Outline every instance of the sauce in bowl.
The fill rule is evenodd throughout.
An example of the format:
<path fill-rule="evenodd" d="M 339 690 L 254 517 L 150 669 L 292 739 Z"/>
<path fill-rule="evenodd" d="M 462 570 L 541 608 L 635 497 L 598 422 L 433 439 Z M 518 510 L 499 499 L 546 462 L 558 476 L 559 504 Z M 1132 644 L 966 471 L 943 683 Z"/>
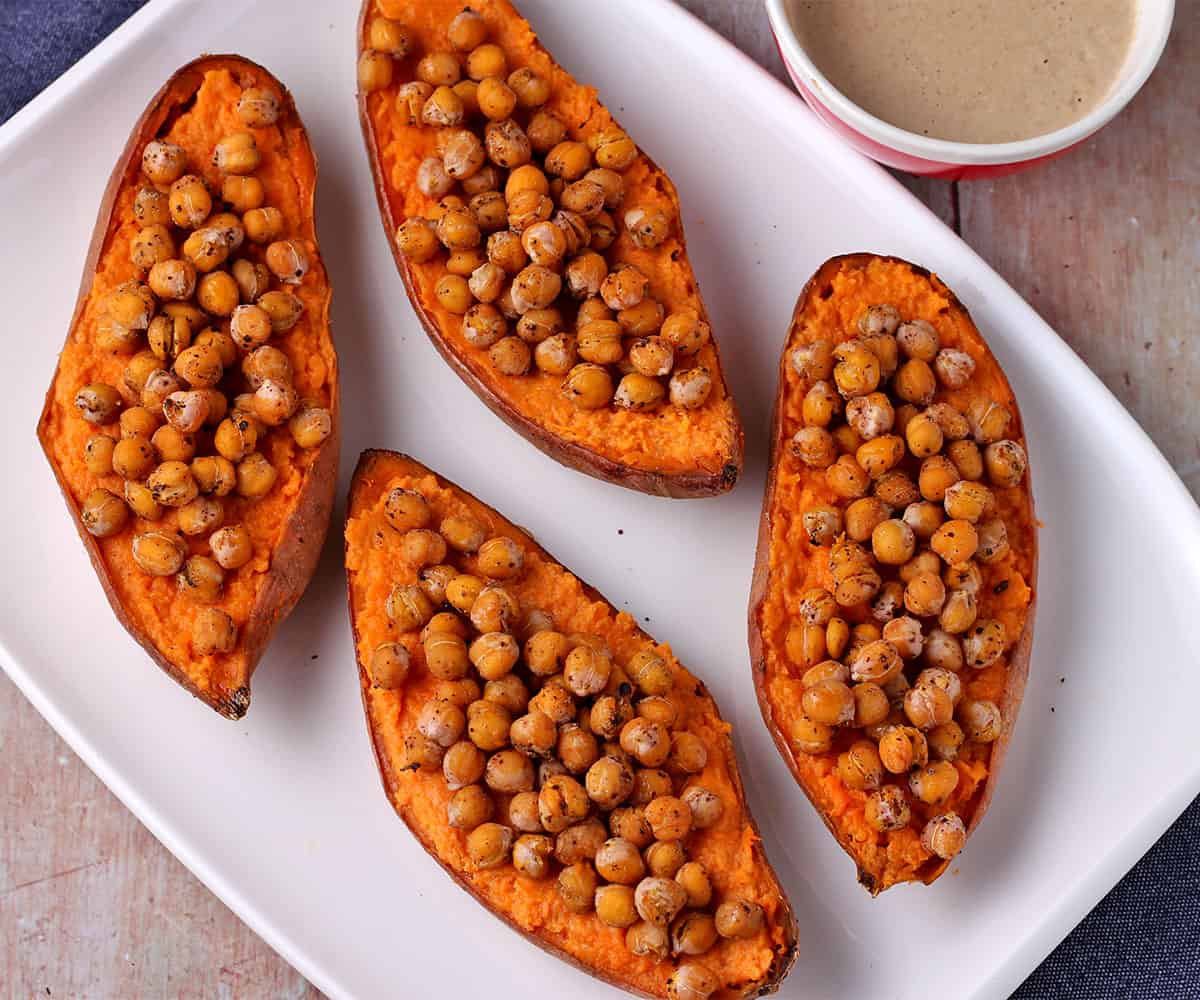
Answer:
<path fill-rule="evenodd" d="M 915 134 L 960 142 L 997 143 L 1029 139 L 1067 126 L 1099 106 L 1117 80 L 1134 37 L 1138 0 L 789 0 L 789 14 L 799 41 L 819 70 L 842 94 L 876 117 Z"/>

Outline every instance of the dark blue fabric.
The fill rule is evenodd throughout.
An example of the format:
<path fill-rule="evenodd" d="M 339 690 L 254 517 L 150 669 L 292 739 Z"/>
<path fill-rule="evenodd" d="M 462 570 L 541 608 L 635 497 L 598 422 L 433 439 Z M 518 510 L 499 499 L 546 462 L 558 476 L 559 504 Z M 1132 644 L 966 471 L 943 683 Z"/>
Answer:
<path fill-rule="evenodd" d="M 1082 922 L 1013 995 L 1018 1000 L 1057 998 L 1064 1000 L 1198 1000 L 1200 996 L 1200 803 L 1198 799 L 1138 864 Z M 141 0 L 0 0 L 0 124 L 13 114 L 142 5 Z"/>

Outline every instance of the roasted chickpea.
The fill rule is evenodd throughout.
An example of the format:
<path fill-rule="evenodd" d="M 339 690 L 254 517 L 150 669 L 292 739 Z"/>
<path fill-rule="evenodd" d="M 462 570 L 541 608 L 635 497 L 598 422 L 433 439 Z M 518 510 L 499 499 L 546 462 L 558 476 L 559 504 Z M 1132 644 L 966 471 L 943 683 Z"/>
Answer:
<path fill-rule="evenodd" d="M 946 519 L 942 507 L 927 501 L 919 501 L 908 505 L 905 509 L 903 515 L 903 522 L 910 528 L 917 539 L 928 540 Z"/>
<path fill-rule="evenodd" d="M 790 453 L 810 468 L 829 468 L 837 459 L 837 447 L 830 433 L 822 427 L 808 426 L 802 428 L 794 435 L 790 444 Z"/>
<path fill-rule="evenodd" d="M 596 182 L 585 178 L 566 184 L 559 199 L 559 203 L 562 208 L 575 213 L 588 220 L 596 218 L 604 209 L 606 194 L 605 189 Z"/>
<path fill-rule="evenodd" d="M 477 784 L 472 784 L 453 792 L 447 806 L 447 821 L 451 828 L 473 831 L 489 820 L 494 812 L 494 802 L 485 789 Z"/>
<path fill-rule="evenodd" d="M 124 500 L 107 489 L 98 488 L 91 491 L 80 508 L 80 518 L 84 527 L 92 537 L 105 538 L 118 534 L 125 527 L 129 517 L 129 509 Z"/>
<path fill-rule="evenodd" d="M 476 868 L 481 869 L 495 868 L 507 862 L 512 851 L 514 835 L 512 829 L 493 822 L 485 822 L 474 828 L 467 836 L 467 849 L 469 857 Z"/>
<path fill-rule="evenodd" d="M 391 55 L 368 47 L 360 54 L 357 66 L 357 76 L 360 89 L 367 93 L 384 89 L 390 85 L 393 79 L 394 63 Z"/>
<path fill-rule="evenodd" d="M 839 755 L 837 766 L 837 775 L 848 788 L 859 791 L 869 791 L 879 788 L 883 779 L 883 766 L 874 743 L 867 740 L 858 740 L 847 751 Z"/>
<path fill-rule="evenodd" d="M 630 797 L 631 804 L 638 806 L 645 806 L 656 798 L 673 795 L 673 786 L 671 777 L 666 771 L 650 768 L 640 768 L 635 772 L 633 790 Z M 609 749 L 609 754 L 616 752 L 625 753 L 618 745 L 614 745 L 615 749 Z"/>
<path fill-rule="evenodd" d="M 933 370 L 928 363 L 912 356 L 897 370 L 892 383 L 893 391 L 902 399 L 918 405 L 926 405 L 931 402 L 936 391 L 936 380 Z"/>
<path fill-rule="evenodd" d="M 579 409 L 588 410 L 597 409 L 608 404 L 613 398 L 614 388 L 611 377 L 605 369 L 597 364 L 576 364 L 568 373 L 562 387 L 563 395 Z"/>
<path fill-rule="evenodd" d="M 555 747 L 558 734 L 554 721 L 542 711 L 535 709 L 515 720 L 511 725 L 509 736 L 514 747 L 526 754 L 542 757 L 550 756 Z"/>
<path fill-rule="evenodd" d="M 966 385 L 975 370 L 975 360 L 968 354 L 960 350 L 948 349 L 942 349 L 936 354 L 933 365 L 939 379 L 948 389 L 959 389 Z"/>
<path fill-rule="evenodd" d="M 590 237 L 587 245 L 592 249 L 601 252 L 610 248 L 615 241 L 617 236 L 616 224 L 609 212 L 602 210 L 586 220 Z M 603 190 L 600 185 L 586 177 L 582 180 Z M 588 187 L 589 194 L 593 188 Z"/>
<path fill-rule="evenodd" d="M 245 457 L 236 465 L 237 491 L 240 496 L 250 499 L 258 499 L 270 492 L 278 476 L 277 471 L 261 453 L 255 452 Z"/>
<path fill-rule="evenodd" d="M 919 359 L 927 363 L 932 362 L 936 356 L 940 346 L 940 341 L 937 331 L 928 321 L 916 319 L 899 325 L 895 332 L 897 343 L 907 357 Z"/>
<path fill-rule="evenodd" d="M 954 705 L 946 690 L 935 685 L 924 685 L 918 684 L 905 692 L 903 704 L 906 717 L 913 725 L 922 730 L 931 730 L 952 720 Z"/>
<path fill-rule="evenodd" d="M 959 773 L 954 764 L 945 760 L 940 760 L 912 772 L 909 778 L 910 790 L 917 799 L 928 805 L 938 805 L 948 800 L 958 785 Z"/>
<path fill-rule="evenodd" d="M 873 682 L 865 682 L 854 685 L 852 689 L 855 699 L 855 712 L 853 723 L 854 727 L 861 728 L 877 725 L 887 718 L 890 708 L 887 695 L 879 685 Z"/>
<path fill-rule="evenodd" d="M 963 847 L 966 837 L 965 825 L 957 814 L 950 812 L 934 816 L 927 822 L 922 831 L 920 841 L 923 848 L 931 853 L 945 860 L 953 858 Z"/>
<path fill-rule="evenodd" d="M 512 847 L 512 862 L 516 871 L 527 878 L 540 879 L 546 877 L 551 872 L 551 859 L 553 851 L 553 842 L 550 837 L 538 834 L 527 834 L 518 838 Z"/>
<path fill-rule="evenodd" d="M 669 397 L 672 404 L 685 409 L 694 409 L 703 406 L 709 397 L 713 386 L 712 376 L 706 367 L 699 366 L 694 368 L 675 372 L 671 377 L 669 384 Z"/>
<path fill-rule="evenodd" d="M 691 812 L 691 829 L 706 829 L 714 825 L 721 819 L 724 809 L 724 804 L 720 796 L 708 789 L 698 786 L 691 786 L 683 792 L 681 799 Z M 651 808 L 653 802 L 647 808 L 647 817 Z"/>
<path fill-rule="evenodd" d="M 557 887 L 564 907 L 574 913 L 586 913 L 592 910 L 598 886 L 597 874 L 590 862 L 585 860 L 567 866 L 558 874 Z"/>
<path fill-rule="evenodd" d="M 1018 486 L 1023 478 L 1028 464 L 1025 452 L 1021 445 L 1015 441 L 1005 439 L 988 443 L 984 456 L 988 476 L 994 485 L 1002 488 Z"/>
<path fill-rule="evenodd" d="M 808 754 L 819 754 L 824 753 L 831 749 L 835 728 L 801 716 L 793 725 L 790 733 L 793 747 L 800 752 Z"/>
<path fill-rule="evenodd" d="M 947 489 L 959 480 L 958 471 L 950 459 L 942 455 L 934 455 L 924 460 L 921 465 L 918 482 L 922 497 L 929 501 L 943 503 Z"/>
<path fill-rule="evenodd" d="M 935 573 L 921 572 L 914 576 L 906 585 L 904 595 L 904 607 L 912 614 L 919 617 L 927 617 L 939 614 L 943 609 L 946 598 L 946 590 L 939 576 Z"/>
<path fill-rule="evenodd" d="M 489 122 L 485 129 L 485 145 L 488 158 L 499 167 L 510 169 L 529 163 L 532 152 L 528 137 L 520 126 L 512 118 Z M 479 90 L 482 98 L 483 84 Z"/>
<path fill-rule="evenodd" d="M 919 413 L 908 422 L 905 431 L 905 438 L 909 450 L 915 457 L 923 459 L 936 454 L 941 450 L 944 441 L 943 432 L 935 420 L 926 413 Z"/>
<path fill-rule="evenodd" d="M 504 375 L 515 376 L 524 374 L 529 370 L 532 359 L 532 351 L 526 342 L 515 336 L 507 336 L 496 342 L 489 350 L 489 359 L 497 371 Z"/>
<path fill-rule="evenodd" d="M 556 775 L 545 781 L 539 793 L 539 815 L 543 826 L 548 832 L 557 834 L 568 827 L 583 820 L 589 811 L 590 803 L 587 793 L 577 780 L 566 775 Z"/>
<path fill-rule="evenodd" d="M 668 877 L 649 876 L 638 882 L 635 891 L 635 904 L 638 912 L 644 921 L 651 924 L 664 927 L 670 924 L 687 903 L 687 895 L 683 887 Z"/>
<path fill-rule="evenodd" d="M 510 73 L 506 81 L 516 95 L 520 106 L 525 109 L 535 109 L 546 103 L 550 96 L 551 90 L 550 82 L 545 78 L 528 67 L 521 67 Z"/>
<path fill-rule="evenodd" d="M 836 360 L 832 373 L 839 392 L 847 399 L 864 396 L 874 392 L 880 381 L 881 373 L 877 356 L 860 343 L 852 341 L 838 345 L 834 352 Z"/>
<path fill-rule="evenodd" d="M 620 759 L 612 756 L 602 756 L 588 768 L 585 778 L 586 794 L 602 810 L 612 809 L 628 799 L 634 788 L 634 775 L 630 766 Z M 624 836 L 619 834 L 614 830 L 614 836 Z"/>
<path fill-rule="evenodd" d="M 722 903 L 717 909 L 715 915 L 716 928 L 719 935 L 724 938 L 744 939 L 755 936 L 763 928 L 765 917 L 762 907 L 752 901 L 744 899 L 734 899 Z"/>
<path fill-rule="evenodd" d="M 911 815 L 911 811 L 902 789 L 895 785 L 885 785 L 884 787 L 871 793 L 867 798 L 864 810 L 864 818 L 871 827 L 881 832 L 887 832 L 903 828 L 908 825 Z"/>
<path fill-rule="evenodd" d="M 132 554 L 134 560 L 143 571 L 153 576 L 173 576 L 182 567 L 186 554 L 186 547 L 180 539 L 174 536 L 159 532 L 149 532 L 135 535 L 132 541 Z"/>

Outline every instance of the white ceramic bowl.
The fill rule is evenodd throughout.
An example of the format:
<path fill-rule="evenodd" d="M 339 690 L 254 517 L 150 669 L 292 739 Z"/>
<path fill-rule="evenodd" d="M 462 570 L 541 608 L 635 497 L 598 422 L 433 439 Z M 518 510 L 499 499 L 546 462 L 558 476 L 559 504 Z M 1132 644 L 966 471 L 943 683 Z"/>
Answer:
<path fill-rule="evenodd" d="M 1106 99 L 1085 116 L 1063 128 L 1030 139 L 1001 143 L 968 143 L 933 138 L 902 129 L 872 115 L 837 90 L 813 63 L 798 39 L 786 9 L 787 0 L 766 0 L 767 13 L 781 56 L 796 87 L 813 110 L 842 137 L 861 152 L 883 164 L 915 174 L 965 179 L 1009 173 L 1065 153 L 1100 129 L 1123 109 L 1150 76 L 1163 52 L 1173 20 L 1175 0 L 1140 0 L 1135 36 L 1117 82 Z"/>

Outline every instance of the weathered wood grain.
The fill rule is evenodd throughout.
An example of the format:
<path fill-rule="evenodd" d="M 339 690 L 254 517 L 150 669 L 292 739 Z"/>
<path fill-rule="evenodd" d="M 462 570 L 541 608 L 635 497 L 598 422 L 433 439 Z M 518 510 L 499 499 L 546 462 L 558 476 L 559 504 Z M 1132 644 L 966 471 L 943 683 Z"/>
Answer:
<path fill-rule="evenodd" d="M 1200 119 L 1195 96 L 1200 90 L 1200 0 L 1181 0 L 1170 48 L 1154 79 L 1121 118 L 1083 148 L 1048 166 L 1001 180 L 959 185 L 957 210 L 962 233 L 1060 332 L 1124 402 L 1174 463 L 1194 493 L 1200 496 L 1200 339 L 1192 331 L 1200 311 Z M 249 930 L 167 852 L 73 755 L 6 678 L 0 678 L 0 884 L 0 997 L 127 997 L 316 998 L 320 994 Z M 782 80 L 785 76 L 759 0 L 679 0 Z M 953 186 L 905 178 L 907 186 L 949 223 L 956 221 Z"/>

